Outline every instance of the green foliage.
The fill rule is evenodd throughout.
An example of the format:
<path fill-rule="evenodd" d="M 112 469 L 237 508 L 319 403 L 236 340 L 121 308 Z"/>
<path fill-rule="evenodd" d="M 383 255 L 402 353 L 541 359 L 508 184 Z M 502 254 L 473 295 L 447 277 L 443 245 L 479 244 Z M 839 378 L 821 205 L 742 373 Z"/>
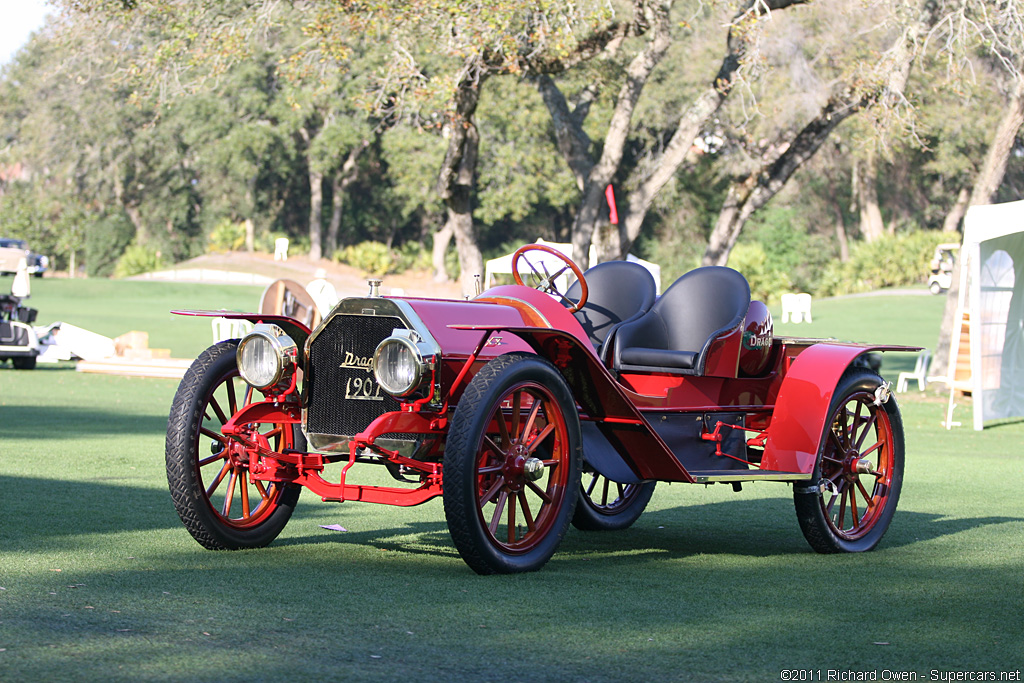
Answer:
<path fill-rule="evenodd" d="M 783 293 L 793 290 L 793 283 L 786 272 L 772 263 L 764 248 L 758 243 L 737 244 L 731 253 L 728 265 L 741 273 L 747 278 L 751 291 L 751 299 L 760 300 L 767 303 L 778 299 Z"/>
<path fill-rule="evenodd" d="M 214 252 L 236 251 L 242 249 L 245 244 L 246 231 L 244 222 L 234 222 L 223 218 L 210 233 L 208 240 L 208 250 Z"/>
<path fill-rule="evenodd" d="M 430 250 L 426 249 L 420 243 L 411 241 L 403 244 L 394 252 L 395 263 L 392 272 L 402 273 L 408 271 L 416 271 L 429 270 L 432 266 Z"/>
<path fill-rule="evenodd" d="M 114 278 L 125 278 L 144 273 L 157 271 L 164 267 L 165 262 L 160 252 L 153 247 L 132 243 L 125 250 L 114 269 Z"/>
<path fill-rule="evenodd" d="M 644 236 L 636 243 L 632 252 L 639 257 L 658 264 L 661 269 L 661 285 L 663 290 L 682 275 L 699 266 L 704 248 L 702 241 L 689 238 L 681 232 L 664 230 L 660 239 Z"/>
<path fill-rule="evenodd" d="M 399 247 L 390 249 L 383 243 L 372 241 L 365 241 L 357 244 L 348 246 L 335 252 L 333 256 L 334 261 L 348 265 L 361 271 L 368 276 L 381 277 L 387 274 L 401 273 L 412 270 L 420 271 L 431 269 L 431 253 L 417 242 L 407 242 Z"/>
<path fill-rule="evenodd" d="M 926 282 L 930 273 L 929 263 L 937 245 L 950 240 L 950 234 L 936 231 L 919 231 L 903 234 L 885 235 L 873 242 L 858 242 L 851 247 L 850 260 L 844 263 L 835 261 L 824 270 L 821 282 L 816 293 L 825 296 L 864 292 L 887 287 L 907 286 Z"/>
<path fill-rule="evenodd" d="M 333 257 L 335 261 L 349 265 L 360 270 L 366 275 L 380 277 L 392 271 L 394 260 L 392 253 L 383 243 L 367 241 L 355 245 L 351 245 L 336 252 Z"/>
<path fill-rule="evenodd" d="M 479 204 L 473 213 L 485 225 L 493 224 L 507 218 L 519 222 L 545 204 L 557 208 L 578 202 L 579 195 L 573 176 L 550 143 L 548 132 L 550 117 L 535 87 L 531 83 L 510 79 L 491 79 L 481 93 L 479 124 L 481 138 L 487 142 L 481 146 L 480 172 L 477 183 Z"/>
<path fill-rule="evenodd" d="M 761 246 L 767 259 L 766 269 L 784 275 L 793 290 L 812 292 L 816 290 L 821 274 L 837 255 L 833 240 L 823 235 L 811 233 L 803 214 L 797 207 L 772 204 L 753 216 L 746 231 L 746 240 L 752 240 Z"/>
<path fill-rule="evenodd" d="M 135 236 L 135 228 L 124 214 L 118 213 L 106 216 L 86 226 L 84 243 L 85 251 L 84 255 L 87 274 L 92 277 L 106 277 L 112 275 L 118 262 Z"/>

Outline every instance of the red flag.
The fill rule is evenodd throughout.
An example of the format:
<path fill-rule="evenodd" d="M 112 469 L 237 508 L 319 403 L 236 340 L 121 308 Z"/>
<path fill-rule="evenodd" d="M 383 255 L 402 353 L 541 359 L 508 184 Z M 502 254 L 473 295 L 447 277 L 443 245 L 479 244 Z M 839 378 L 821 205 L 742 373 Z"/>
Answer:
<path fill-rule="evenodd" d="M 618 225 L 618 217 L 614 193 L 612 185 L 609 184 L 606 188 L 605 195 L 610 211 L 609 220 L 612 225 Z"/>

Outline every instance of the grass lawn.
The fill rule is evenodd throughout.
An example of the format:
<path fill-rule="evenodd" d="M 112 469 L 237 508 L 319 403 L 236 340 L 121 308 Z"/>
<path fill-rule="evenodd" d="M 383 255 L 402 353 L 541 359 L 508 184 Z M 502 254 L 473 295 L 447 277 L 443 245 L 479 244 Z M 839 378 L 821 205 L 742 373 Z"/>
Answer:
<path fill-rule="evenodd" d="M 171 311 L 177 309 L 221 309 L 247 311 L 257 311 L 262 288 L 257 286 L 196 284 L 175 282 L 133 281 L 116 281 L 101 279 L 85 279 L 73 280 L 44 278 L 32 281 L 32 297 L 26 302 L 39 311 L 36 325 L 46 325 L 58 321 L 69 323 L 112 338 L 134 330 L 149 332 L 149 347 L 169 349 L 176 358 L 194 358 L 212 342 L 210 319 L 172 315 Z M 0 280 L 0 287 L 4 287 L 10 279 Z"/>
<path fill-rule="evenodd" d="M 891 528 L 876 552 L 828 557 L 811 552 L 797 526 L 789 486 L 778 484 L 747 485 L 739 494 L 724 486 L 659 485 L 647 512 L 629 531 L 593 534 L 571 530 L 553 560 L 537 574 L 479 578 L 461 561 L 449 540 L 440 501 L 409 509 L 354 503 L 326 504 L 305 493 L 290 524 L 270 548 L 239 552 L 207 552 L 192 540 L 174 513 L 163 474 L 163 438 L 175 381 L 77 374 L 69 363 L 26 372 L 0 366 L 0 680 L 168 680 L 237 681 L 336 679 L 370 680 L 603 681 L 778 681 L 785 669 L 847 672 L 915 672 L 921 681 L 951 671 L 1017 671 L 1024 668 L 1024 454 L 1024 423 L 1005 424 L 980 432 L 942 429 L 944 400 L 933 392 L 900 394 L 907 434 L 907 467 L 901 503 Z M 209 340 L 209 326 L 165 315 L 171 307 L 249 308 L 258 288 L 44 280 L 33 285 L 41 322 L 64 320 L 110 335 L 141 328 L 179 357 L 196 354 Z M 874 297 L 816 302 L 812 326 L 788 325 L 780 332 L 932 344 L 942 307 L 937 297 Z M 325 531 L 321 525 L 342 524 L 348 532 Z"/>

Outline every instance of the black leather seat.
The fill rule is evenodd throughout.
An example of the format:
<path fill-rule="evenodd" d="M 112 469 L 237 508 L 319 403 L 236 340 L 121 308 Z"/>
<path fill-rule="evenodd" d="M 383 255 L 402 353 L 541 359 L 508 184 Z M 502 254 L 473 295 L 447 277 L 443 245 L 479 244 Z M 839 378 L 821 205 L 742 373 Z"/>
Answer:
<path fill-rule="evenodd" d="M 750 289 L 746 280 L 739 272 L 726 267 L 710 266 L 696 269 L 683 275 L 661 296 L 646 314 L 634 321 L 624 324 L 617 330 L 613 355 L 613 368 L 617 370 L 703 375 L 707 353 L 712 343 L 720 334 L 742 325 L 750 302 Z"/>
<path fill-rule="evenodd" d="M 573 314 L 583 327 L 595 349 L 601 355 L 602 347 L 616 326 L 638 318 L 649 310 L 655 301 L 657 288 L 653 277 L 647 269 L 636 263 L 624 261 L 609 261 L 594 266 L 584 273 L 589 291 L 588 300 L 584 306 Z M 581 287 L 578 281 L 569 288 L 567 295 L 569 299 L 578 300 L 581 293 Z"/>

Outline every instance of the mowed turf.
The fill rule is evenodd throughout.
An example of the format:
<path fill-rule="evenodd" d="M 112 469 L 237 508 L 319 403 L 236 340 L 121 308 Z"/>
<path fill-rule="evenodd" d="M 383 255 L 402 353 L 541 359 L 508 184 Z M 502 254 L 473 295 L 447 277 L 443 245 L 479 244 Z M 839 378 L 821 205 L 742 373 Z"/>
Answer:
<path fill-rule="evenodd" d="M 862 555 L 822 556 L 810 551 L 797 526 L 788 485 L 746 485 L 738 494 L 726 486 L 659 485 L 651 504 L 634 528 L 613 534 L 570 531 L 557 554 L 539 573 L 479 578 L 462 562 L 449 541 L 440 500 L 407 509 L 353 503 L 327 504 L 306 493 L 281 537 L 268 548 L 241 552 L 207 552 L 191 539 L 174 513 L 163 474 L 163 440 L 174 381 L 85 375 L 64 364 L 23 372 L 0 366 L 0 680 L 478 680 L 489 681 L 782 680 L 782 670 L 801 669 L 825 679 L 830 674 L 914 672 L 921 681 L 955 672 L 1012 672 L 1021 669 L 1024 634 L 1024 459 L 1019 448 L 1024 423 L 1005 424 L 980 432 L 940 427 L 945 407 L 941 394 L 900 394 L 907 434 L 907 469 L 899 511 L 879 549 Z M 200 323 L 176 342 L 171 306 L 247 307 L 208 300 L 209 286 L 169 285 L 185 300 L 168 302 L 159 285 L 139 290 L 136 283 L 90 282 L 96 289 L 73 310 L 94 331 L 133 306 L 137 312 L 106 333 L 146 328 L 178 357 L 205 347 L 210 328 Z M 836 320 L 859 322 L 874 333 L 862 339 L 919 343 L 891 324 L 910 319 L 931 297 L 890 297 L 894 313 L 879 316 L 879 297 L 815 302 L 815 324 L 784 333 L 840 335 L 825 328 L 834 305 L 843 309 Z M 71 283 L 43 281 L 32 300 L 47 323 L 59 297 L 72 301 Z M 937 335 L 939 304 L 934 319 L 917 336 Z"/>

